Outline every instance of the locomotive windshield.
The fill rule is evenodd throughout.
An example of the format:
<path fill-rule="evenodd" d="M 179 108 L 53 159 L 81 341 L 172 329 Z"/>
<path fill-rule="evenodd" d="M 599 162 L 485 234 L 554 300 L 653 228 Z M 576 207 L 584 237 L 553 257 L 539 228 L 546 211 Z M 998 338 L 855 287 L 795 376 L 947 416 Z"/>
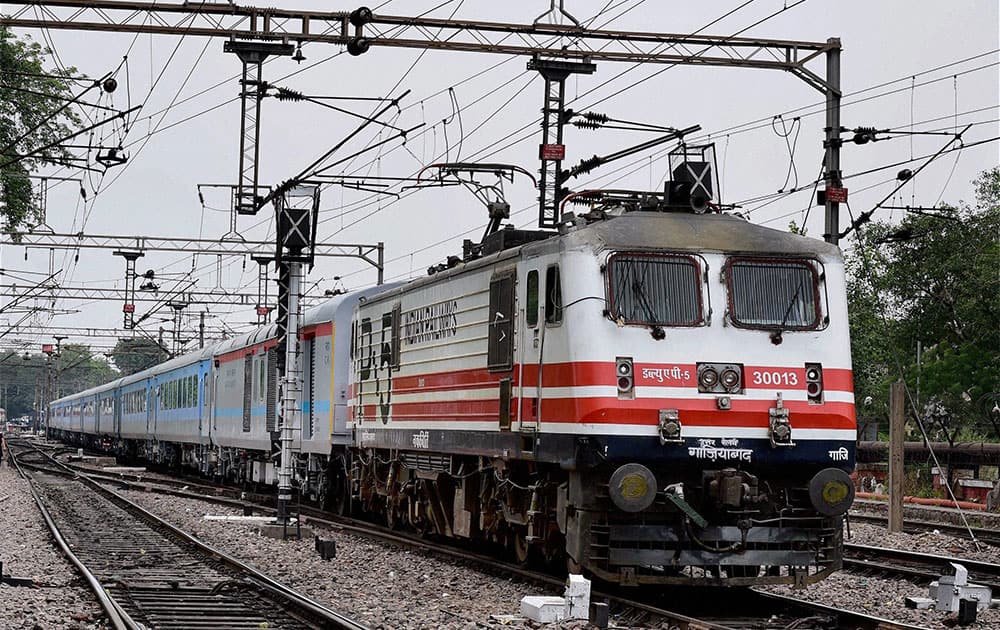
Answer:
<path fill-rule="evenodd" d="M 807 261 L 731 259 L 729 263 L 728 282 L 731 318 L 736 325 L 752 328 L 789 330 L 813 329 L 819 324 L 818 283 L 815 268 Z"/>
<path fill-rule="evenodd" d="M 702 323 L 702 311 L 699 266 L 694 258 L 676 255 L 641 253 L 616 253 L 610 257 L 608 264 L 608 310 L 611 318 L 629 324 L 671 326 L 693 326 Z"/>

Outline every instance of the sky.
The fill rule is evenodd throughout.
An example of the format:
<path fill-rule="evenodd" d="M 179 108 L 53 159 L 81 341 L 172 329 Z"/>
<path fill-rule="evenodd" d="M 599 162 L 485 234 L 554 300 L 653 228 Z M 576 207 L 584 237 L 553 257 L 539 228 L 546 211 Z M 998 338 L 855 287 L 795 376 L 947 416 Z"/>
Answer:
<path fill-rule="evenodd" d="M 841 38 L 842 125 L 951 133 L 972 123 L 963 137 L 965 148 L 942 155 L 902 188 L 886 205 L 932 206 L 973 200 L 973 178 L 999 163 L 1000 100 L 1000 19 L 996 0 L 934 1 L 735 0 L 685 3 L 648 0 L 565 0 L 565 9 L 592 28 L 820 41 Z M 105 143 L 121 142 L 129 162 L 102 175 L 52 167 L 38 173 L 81 178 L 82 182 L 50 183 L 47 222 L 56 232 L 218 239 L 230 229 L 227 191 L 205 187 L 200 200 L 198 184 L 235 182 L 239 139 L 238 62 L 217 39 L 50 30 L 21 32 L 53 48 L 48 66 L 71 66 L 90 78 L 114 72 L 120 87 L 99 102 L 122 109 L 143 105 L 127 130 L 108 124 Z M 810 203 L 823 156 L 823 95 L 790 73 L 771 70 L 599 62 L 595 74 L 570 78 L 565 89 L 569 108 L 675 128 L 701 125 L 697 140 L 715 143 L 723 203 L 737 205 L 753 222 L 785 230 L 792 219 L 821 239 L 824 211 Z M 525 68 L 527 58 L 494 54 L 375 48 L 356 58 L 329 44 L 303 45 L 304 62 L 279 57 L 263 66 L 266 81 L 313 96 L 394 97 L 411 90 L 383 120 L 402 129 L 423 125 L 419 130 L 347 162 L 331 172 L 367 176 L 413 176 L 429 164 L 445 160 L 505 162 L 536 172 L 543 79 Z M 464 188 L 401 190 L 397 185 L 390 196 L 332 187 L 322 190 L 319 239 L 328 243 L 384 243 L 387 281 L 425 275 L 427 267 L 461 252 L 462 239 L 480 237 L 487 220 L 485 208 Z M 293 176 L 356 128 L 358 119 L 316 104 L 265 99 L 261 117 L 261 182 L 274 183 Z M 851 207 L 842 209 L 842 227 L 891 193 L 898 169 L 918 167 L 953 138 L 944 135 L 900 135 L 894 139 L 842 148 L 841 163 Z M 219 275 L 217 256 L 150 253 L 138 261 L 139 272 L 153 268 L 162 288 L 194 280 L 198 290 L 256 291 L 257 264 L 240 257 L 223 258 Z M 0 347 L 34 351 L 52 339 L 50 327 L 121 328 L 121 303 L 59 300 L 53 310 L 38 312 L 0 340 Z M 389 0 L 373 6 L 377 13 L 529 23 L 550 6 L 546 0 L 509 2 Z M 669 144 L 608 165 L 571 183 L 571 188 L 663 189 Z M 52 263 L 65 287 L 124 287 L 125 265 L 108 250 L 56 251 Z M 370 286 L 377 279 L 372 266 L 352 258 L 320 259 L 305 281 L 311 293 Z M 614 130 L 566 129 L 566 165 L 645 141 L 651 134 Z M 185 308 L 184 335 L 192 339 L 199 311 L 205 311 L 210 332 L 250 330 L 254 308 L 206 304 Z M 48 251 L 4 245 L 0 258 L 6 282 L 42 279 L 49 269 Z M 537 192 L 526 177 L 504 186 L 515 226 L 532 229 L 537 221 Z M 239 217 L 238 232 L 251 241 L 273 239 L 273 215 Z M 389 129 L 373 124 L 333 157 L 344 157 L 389 136 Z M 355 6 L 285 0 L 282 8 L 349 11 Z M 161 325 L 170 339 L 170 313 L 165 310 L 149 318 L 142 328 L 154 337 Z M 378 106 L 371 101 L 325 101 L 364 115 Z M 116 340 L 73 338 L 106 350 Z M 901 210 L 878 210 L 876 219 L 900 220 Z M 0 325 L 15 323 L 22 315 L 0 314 Z M 14 5 L 2 3 L 0 13 L 9 13 Z M 822 60 L 810 67 L 822 74 Z"/>

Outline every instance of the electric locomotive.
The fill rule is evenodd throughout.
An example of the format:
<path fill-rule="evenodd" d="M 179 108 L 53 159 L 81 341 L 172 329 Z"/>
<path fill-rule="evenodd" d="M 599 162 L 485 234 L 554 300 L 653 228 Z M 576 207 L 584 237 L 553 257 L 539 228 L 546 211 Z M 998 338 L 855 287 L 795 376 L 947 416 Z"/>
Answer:
<path fill-rule="evenodd" d="M 852 471 L 856 434 L 843 261 L 837 246 L 756 225 L 736 216 L 658 206 L 637 200 L 566 218 L 555 236 L 506 228 L 487 237 L 478 256 L 360 302 L 354 321 L 349 411 L 356 444 L 341 454 L 346 503 L 439 535 L 508 544 L 519 557 L 566 558 L 571 568 L 622 584 L 672 583 L 805 584 L 819 580 L 841 566 L 842 518 L 853 498 Z"/>
<path fill-rule="evenodd" d="M 837 246 L 757 225 L 712 206 L 710 189 L 694 196 L 687 164 L 662 193 L 590 192 L 577 197 L 590 206 L 584 214 L 564 213 L 558 232 L 499 229 L 501 215 L 493 216 L 485 238 L 416 281 L 341 295 L 306 313 L 299 339 L 303 360 L 302 426 L 294 446 L 294 480 L 301 494 L 342 512 L 361 512 L 438 536 L 506 546 L 521 562 L 537 557 L 620 584 L 809 584 L 841 567 L 843 517 L 850 505 L 856 434 L 844 268 Z M 179 465 L 238 482 L 275 483 L 278 379 L 273 325 L 52 403 L 50 428 L 67 441 Z"/>

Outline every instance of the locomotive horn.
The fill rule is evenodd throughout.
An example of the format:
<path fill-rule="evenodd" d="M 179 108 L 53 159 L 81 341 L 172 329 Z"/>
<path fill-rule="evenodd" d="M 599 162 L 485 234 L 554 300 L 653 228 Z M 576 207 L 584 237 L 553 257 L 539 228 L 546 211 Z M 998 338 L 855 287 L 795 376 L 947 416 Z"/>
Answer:
<path fill-rule="evenodd" d="M 708 208 L 708 200 L 703 194 L 692 194 L 690 198 L 690 206 L 696 214 L 704 214 Z"/>

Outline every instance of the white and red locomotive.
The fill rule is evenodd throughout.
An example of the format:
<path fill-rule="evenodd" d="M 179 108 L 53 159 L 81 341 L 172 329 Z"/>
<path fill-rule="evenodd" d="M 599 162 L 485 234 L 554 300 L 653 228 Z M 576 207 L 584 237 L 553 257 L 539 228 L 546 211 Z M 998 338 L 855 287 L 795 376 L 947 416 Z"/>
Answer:
<path fill-rule="evenodd" d="M 509 545 L 522 560 L 533 554 L 566 561 L 608 581 L 624 583 L 810 583 L 841 566 L 842 518 L 851 501 L 856 432 L 843 264 L 839 249 L 823 242 L 751 224 L 734 215 L 616 209 L 565 220 L 557 234 L 501 229 L 486 237 L 477 252 L 417 281 L 342 295 L 309 312 L 300 338 L 305 365 L 304 425 L 296 445 L 296 479 L 303 492 L 343 510 L 360 510 L 437 535 Z M 273 483 L 277 394 L 273 326 L 52 403 L 50 427 L 65 439 L 183 465 L 236 480 Z"/>

